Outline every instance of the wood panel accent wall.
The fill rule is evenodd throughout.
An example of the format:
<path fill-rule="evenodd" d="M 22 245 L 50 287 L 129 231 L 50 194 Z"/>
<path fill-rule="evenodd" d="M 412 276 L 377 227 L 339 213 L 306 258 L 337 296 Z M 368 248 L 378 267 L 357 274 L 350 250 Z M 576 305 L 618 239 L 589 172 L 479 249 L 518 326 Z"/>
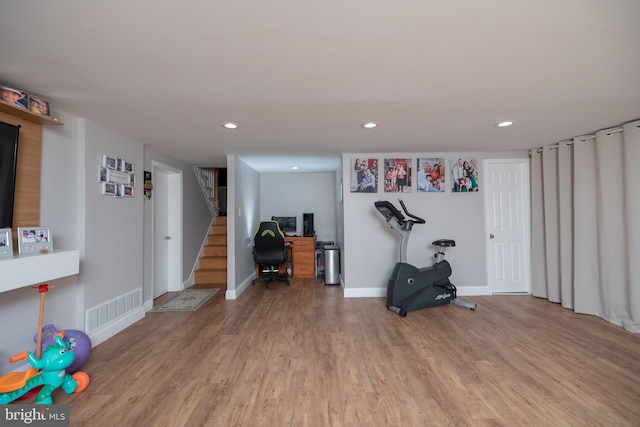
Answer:
<path fill-rule="evenodd" d="M 42 142 L 42 125 L 24 119 L 17 116 L 0 111 L 0 121 L 14 125 L 20 125 L 16 182 L 12 233 L 14 247 L 17 251 L 17 227 L 40 225 L 40 189 Z"/>

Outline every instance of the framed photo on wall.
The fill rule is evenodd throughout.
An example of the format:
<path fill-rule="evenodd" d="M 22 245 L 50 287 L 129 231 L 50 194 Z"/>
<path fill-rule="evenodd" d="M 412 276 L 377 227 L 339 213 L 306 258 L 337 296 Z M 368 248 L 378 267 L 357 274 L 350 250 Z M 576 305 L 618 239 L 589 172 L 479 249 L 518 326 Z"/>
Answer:
<path fill-rule="evenodd" d="M 13 249 L 12 232 L 11 228 L 2 228 L 0 231 L 0 258 L 9 257 L 13 257 Z"/>
<path fill-rule="evenodd" d="M 446 188 L 445 183 L 445 158 L 436 158 L 426 157 L 424 158 L 418 158 L 416 166 L 417 172 L 417 192 L 445 192 Z"/>
<path fill-rule="evenodd" d="M 411 192 L 412 168 L 412 163 L 411 159 L 402 158 L 392 159 L 388 158 L 384 160 L 384 171 L 385 183 L 384 192 Z"/>
<path fill-rule="evenodd" d="M 377 193 L 378 189 L 378 159 L 356 158 L 352 158 L 352 164 L 353 166 L 350 181 L 350 191 L 353 192 Z"/>
<path fill-rule="evenodd" d="M 450 168 L 452 180 L 452 192 L 475 192 L 479 191 L 479 183 L 478 160 L 474 158 L 450 158 Z"/>

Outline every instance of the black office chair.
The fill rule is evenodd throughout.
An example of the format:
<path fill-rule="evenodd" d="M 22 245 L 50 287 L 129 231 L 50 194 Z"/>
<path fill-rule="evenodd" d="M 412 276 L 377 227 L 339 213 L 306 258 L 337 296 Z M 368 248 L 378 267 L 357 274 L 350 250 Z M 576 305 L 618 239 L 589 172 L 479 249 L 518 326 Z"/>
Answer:
<path fill-rule="evenodd" d="M 270 220 L 260 222 L 254 236 L 254 245 L 253 254 L 255 262 L 259 267 L 260 276 L 255 278 L 252 282 L 252 285 L 259 281 L 266 281 L 266 288 L 268 289 L 271 283 L 276 280 L 285 282 L 290 286 L 289 272 L 291 271 L 290 260 L 290 244 L 284 241 L 284 235 L 276 221 Z M 280 265 L 284 265 L 288 274 L 279 274 L 279 268 Z"/>

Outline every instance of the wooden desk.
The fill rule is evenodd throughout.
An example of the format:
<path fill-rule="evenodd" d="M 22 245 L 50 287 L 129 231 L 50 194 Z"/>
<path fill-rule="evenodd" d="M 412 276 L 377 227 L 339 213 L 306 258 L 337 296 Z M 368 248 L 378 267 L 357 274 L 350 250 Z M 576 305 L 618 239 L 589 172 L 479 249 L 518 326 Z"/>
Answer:
<path fill-rule="evenodd" d="M 315 252 L 316 236 L 310 237 L 285 237 L 285 242 L 291 242 L 293 273 L 292 278 L 316 278 L 315 265 Z"/>
<path fill-rule="evenodd" d="M 315 252 L 316 236 L 311 237 L 285 237 L 285 241 L 291 243 L 292 278 L 316 278 L 315 265 Z M 256 264 L 256 277 L 260 276 L 259 266 Z M 281 266 L 279 270 L 282 275 L 285 271 L 285 267 Z"/>

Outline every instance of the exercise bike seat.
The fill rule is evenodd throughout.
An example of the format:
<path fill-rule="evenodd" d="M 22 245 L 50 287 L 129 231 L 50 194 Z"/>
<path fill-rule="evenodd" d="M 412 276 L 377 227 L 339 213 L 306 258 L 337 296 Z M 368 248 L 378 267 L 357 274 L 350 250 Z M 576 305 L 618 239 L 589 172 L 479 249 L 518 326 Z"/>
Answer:
<path fill-rule="evenodd" d="M 443 247 L 452 247 L 456 246 L 456 244 L 454 240 L 448 239 L 440 239 L 433 242 L 432 241 L 432 245 Z"/>

